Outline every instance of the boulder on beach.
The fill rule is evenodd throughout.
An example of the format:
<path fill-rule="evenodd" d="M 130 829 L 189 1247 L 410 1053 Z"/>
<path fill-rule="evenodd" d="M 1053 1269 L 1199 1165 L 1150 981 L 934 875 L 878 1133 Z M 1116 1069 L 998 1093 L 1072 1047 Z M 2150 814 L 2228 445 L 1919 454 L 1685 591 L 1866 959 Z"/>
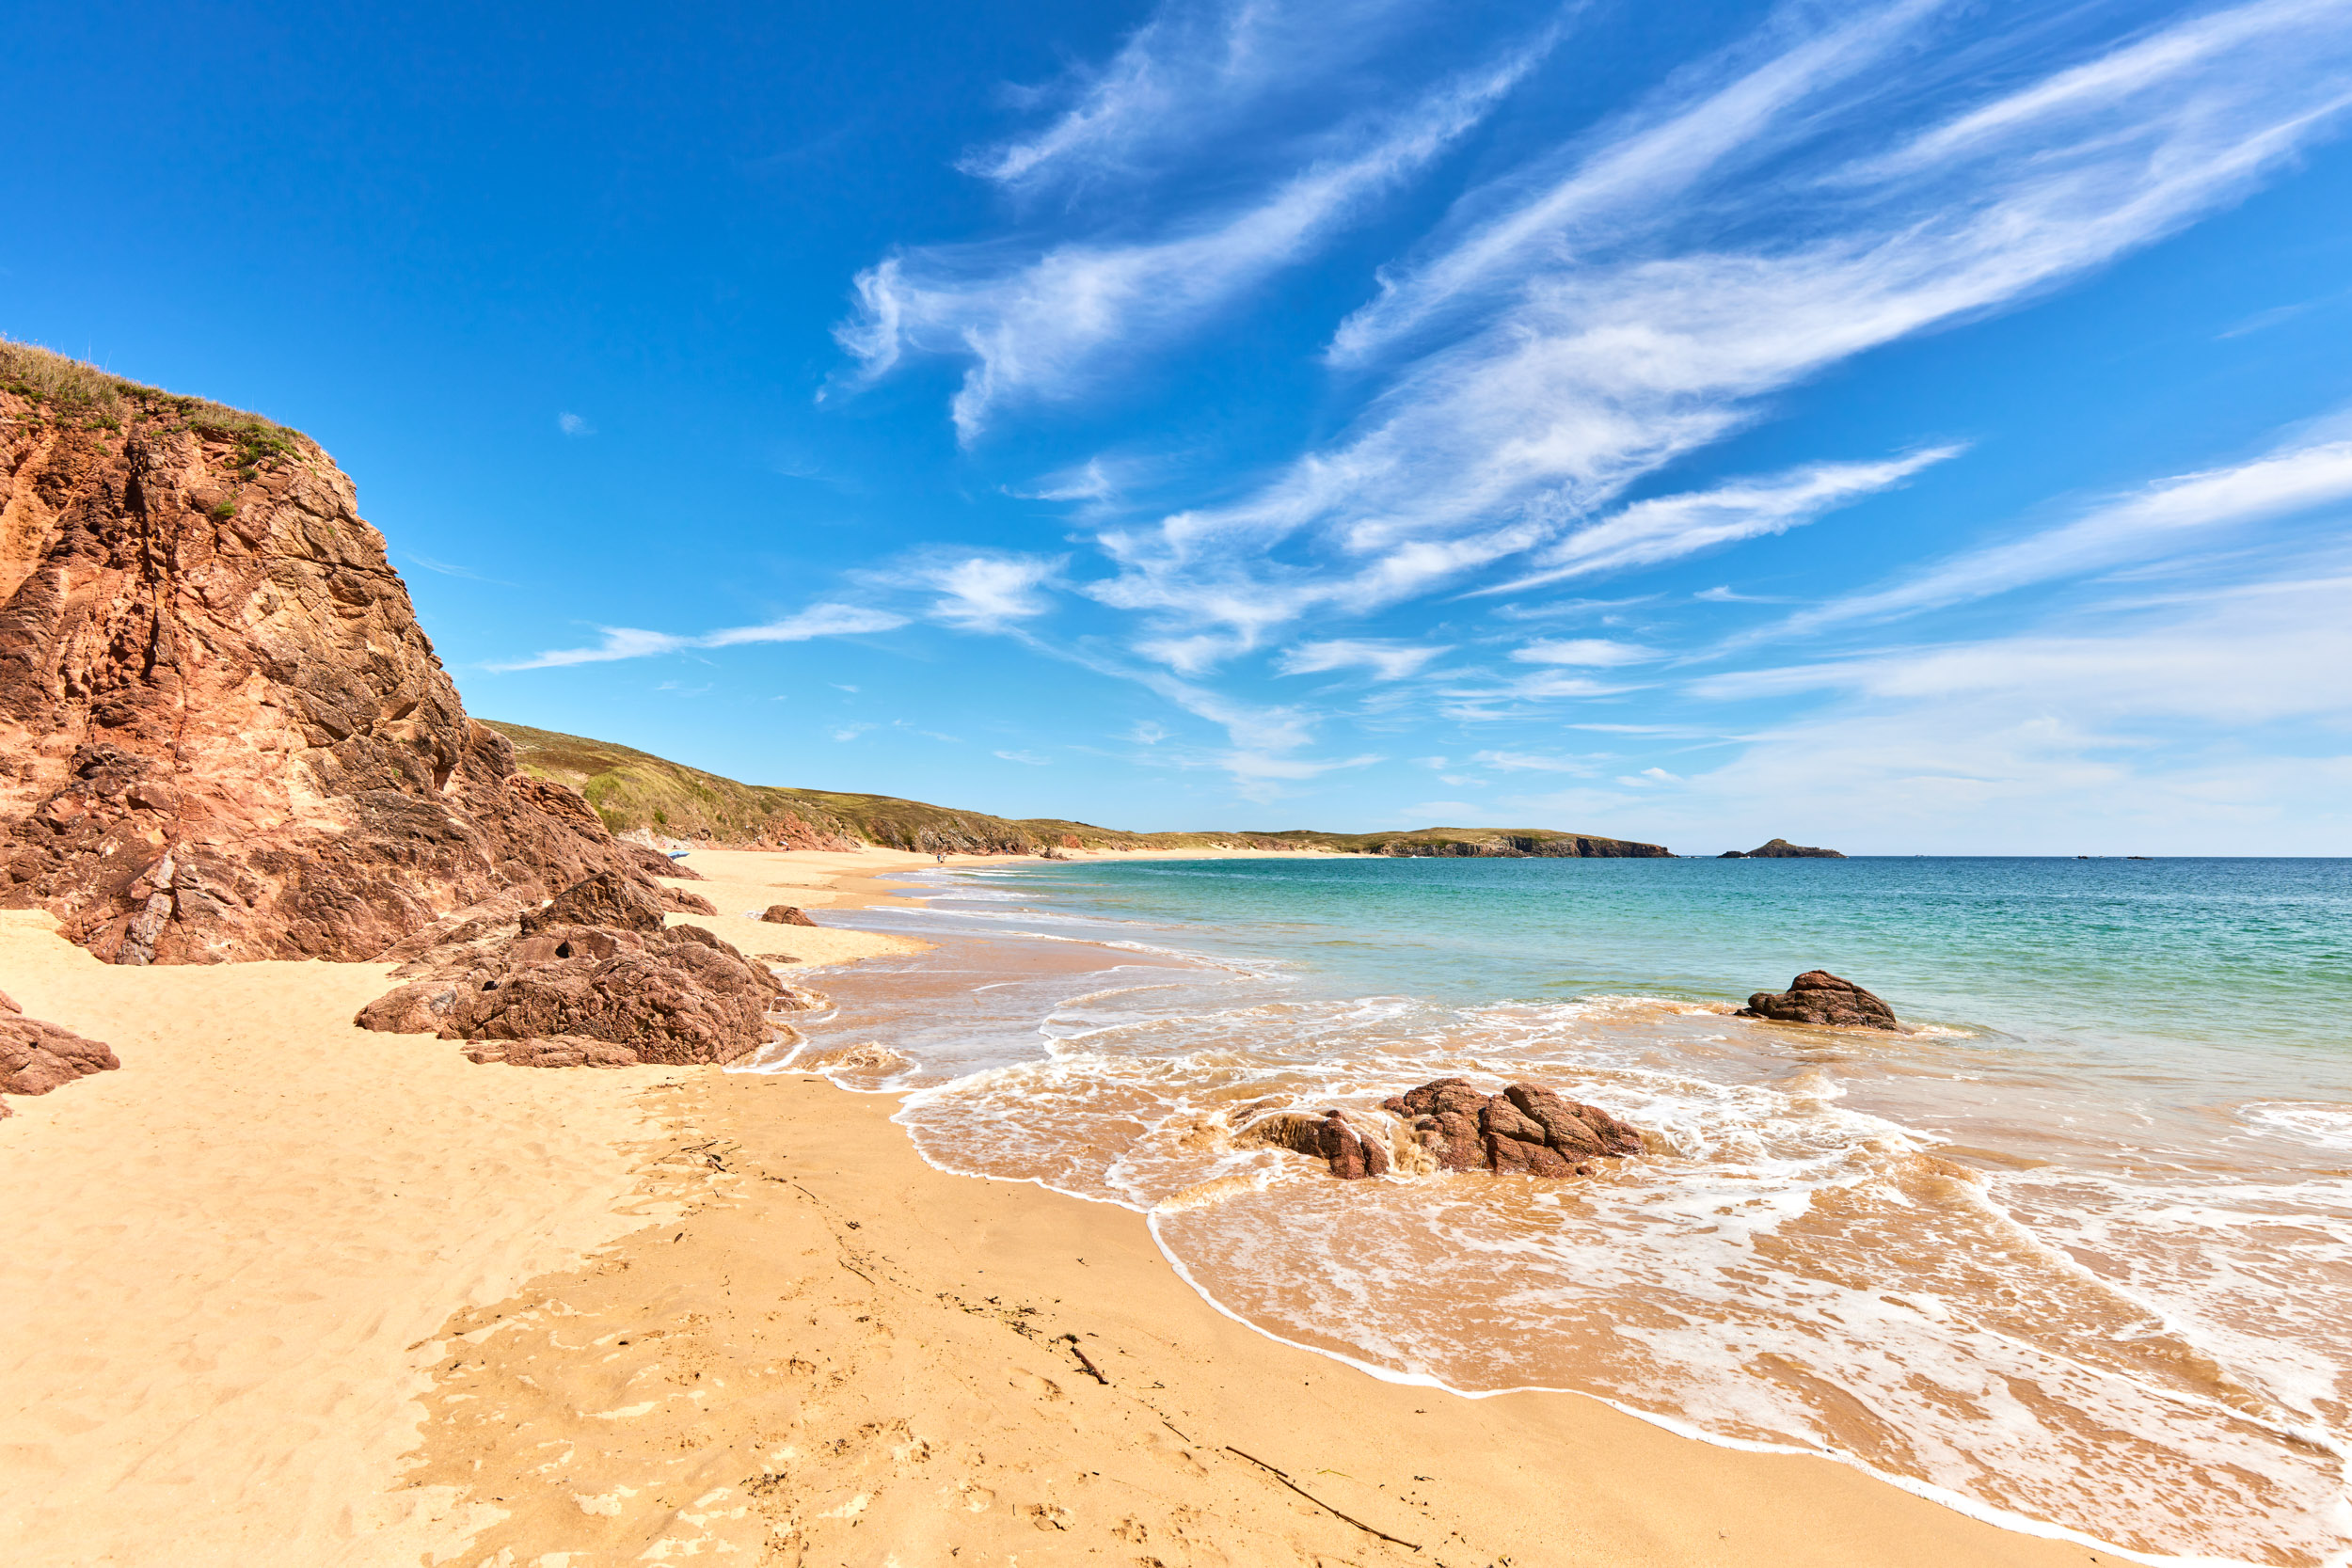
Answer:
<path fill-rule="evenodd" d="M 805 927 L 814 927 L 818 924 L 800 909 L 787 905 L 777 904 L 769 907 L 759 918 L 765 923 Z"/>
<path fill-rule="evenodd" d="M 40 1095 L 95 1072 L 119 1069 L 120 1063 L 109 1047 L 52 1023 L 25 1018 L 15 1001 L 0 992 L 0 1094 Z M 9 1114 L 5 1104 L 0 1102 L 0 1117 Z"/>
<path fill-rule="evenodd" d="M 1461 1077 L 1438 1079 L 1383 1102 L 1383 1108 L 1407 1121 L 1413 1140 L 1428 1152 L 1441 1171 L 1476 1170 L 1550 1177 L 1591 1174 L 1593 1157 L 1615 1158 L 1642 1152 L 1640 1132 L 1597 1106 L 1565 1100 L 1556 1092 L 1527 1083 L 1514 1083 L 1498 1095 L 1483 1095 Z"/>
<path fill-rule="evenodd" d="M 355 1021 L 363 1028 L 495 1044 L 467 1053 L 471 1058 L 534 1066 L 727 1063 L 750 1054 L 777 1036 L 769 1015 L 821 1006 L 816 993 L 783 985 L 761 964 L 699 927 L 666 927 L 657 891 L 625 875 L 599 874 L 574 884 L 543 907 L 513 911 L 492 905 L 458 911 L 437 932 L 440 941 L 414 940 L 393 955 L 408 959 L 394 974 L 410 981 L 362 1009 Z"/>
<path fill-rule="evenodd" d="M 1902 1028 L 1889 1006 L 1876 995 L 1848 980 L 1818 969 L 1797 975 L 1785 992 L 1757 991 L 1735 1016 L 1820 1026 L 1867 1028 L 1897 1032 Z"/>

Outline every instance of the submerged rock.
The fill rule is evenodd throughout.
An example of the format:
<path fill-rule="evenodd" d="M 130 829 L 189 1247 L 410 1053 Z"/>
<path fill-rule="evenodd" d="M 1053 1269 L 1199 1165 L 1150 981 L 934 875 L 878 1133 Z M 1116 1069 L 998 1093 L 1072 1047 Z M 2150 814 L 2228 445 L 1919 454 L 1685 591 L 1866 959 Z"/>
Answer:
<path fill-rule="evenodd" d="M 1501 1095 L 1485 1096 L 1461 1078 L 1444 1078 L 1383 1101 L 1383 1108 L 1408 1121 L 1413 1140 L 1428 1152 L 1441 1171 L 1479 1170 L 1551 1177 L 1592 1174 L 1591 1157 L 1617 1158 L 1643 1150 L 1640 1132 L 1597 1106 L 1566 1100 L 1553 1091 L 1526 1083 L 1510 1084 Z"/>
<path fill-rule="evenodd" d="M 1786 992 L 1756 992 L 1735 1016 L 1822 1026 L 1867 1028 L 1899 1032 L 1901 1026 L 1888 1005 L 1876 995 L 1846 979 L 1818 969 L 1796 976 Z"/>
<path fill-rule="evenodd" d="M 0 992 L 0 1094 L 39 1095 L 99 1071 L 119 1069 L 120 1063 L 109 1047 L 52 1023 L 25 1018 L 12 999 Z M 9 1114 L 4 1103 L 0 1103 L 0 1117 Z"/>
<path fill-rule="evenodd" d="M 398 975 L 414 979 L 365 1007 L 354 1021 L 363 1028 L 498 1043 L 497 1049 L 468 1052 L 473 1058 L 538 1066 L 726 1063 L 755 1052 L 776 1036 L 768 1015 L 818 1006 L 817 994 L 782 984 L 760 963 L 696 926 L 666 927 L 655 894 L 630 878 L 603 874 L 575 883 L 544 907 L 509 913 L 494 906 L 459 911 L 430 944 L 406 943 Z"/>
<path fill-rule="evenodd" d="M 1332 1108 L 1319 1117 L 1302 1113 L 1279 1113 L 1250 1124 L 1235 1140 L 1244 1146 L 1279 1147 L 1327 1161 L 1333 1175 L 1345 1180 L 1385 1176 L 1391 1168 L 1390 1151 L 1348 1123 L 1342 1112 Z"/>

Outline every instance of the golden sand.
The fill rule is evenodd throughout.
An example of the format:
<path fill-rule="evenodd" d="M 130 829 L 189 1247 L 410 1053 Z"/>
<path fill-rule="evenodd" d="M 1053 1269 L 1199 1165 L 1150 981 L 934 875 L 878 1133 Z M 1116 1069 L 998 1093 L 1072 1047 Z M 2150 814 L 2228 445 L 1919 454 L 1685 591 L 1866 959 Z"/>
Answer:
<path fill-rule="evenodd" d="M 350 1015 L 388 985 L 378 966 L 307 964 L 128 970 L 97 964 L 32 914 L 0 915 L 0 983 L 33 1015 L 112 1043 L 124 1068 L 28 1101 L 0 1129 L 0 1180 L 13 1202 L 0 1370 L 0 1535 L 11 1564 L 485 1564 L 565 1568 L 703 1558 L 756 1564 L 2059 1564 L 2113 1557 L 1983 1527 L 1828 1461 L 1707 1447 L 1570 1395 L 1464 1400 L 1376 1379 L 1263 1338 L 1211 1308 L 1169 1270 L 1134 1212 L 930 1169 L 888 1118 L 896 1102 L 806 1079 L 687 1069 L 533 1071 L 467 1063 L 451 1041 L 358 1032 Z M 707 895 L 839 879 L 760 900 L 842 910 L 885 893 L 876 857 L 697 854 Z"/>

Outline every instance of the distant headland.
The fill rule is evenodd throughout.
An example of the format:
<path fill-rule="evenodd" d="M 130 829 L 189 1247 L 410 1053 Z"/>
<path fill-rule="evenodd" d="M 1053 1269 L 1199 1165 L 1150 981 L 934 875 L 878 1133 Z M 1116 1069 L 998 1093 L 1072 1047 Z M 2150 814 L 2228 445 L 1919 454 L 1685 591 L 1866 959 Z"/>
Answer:
<path fill-rule="evenodd" d="M 1063 819 L 1010 819 L 890 797 L 744 784 L 621 745 L 498 721 L 485 721 L 510 741 L 521 772 L 580 791 L 611 832 L 734 848 L 852 849 L 866 845 L 930 853 L 1029 854 L 1057 850 L 1228 849 L 1295 850 L 1411 857 L 1510 858 L 1673 858 L 1665 846 L 1549 829 L 1431 828 L 1347 834 L 1309 830 L 1204 832 L 1130 832 Z"/>

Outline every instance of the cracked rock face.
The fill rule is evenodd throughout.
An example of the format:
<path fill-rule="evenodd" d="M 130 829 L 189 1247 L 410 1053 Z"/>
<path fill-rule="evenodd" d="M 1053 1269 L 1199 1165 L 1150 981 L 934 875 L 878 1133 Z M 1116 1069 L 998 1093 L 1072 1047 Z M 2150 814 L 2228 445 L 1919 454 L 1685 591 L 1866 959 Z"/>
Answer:
<path fill-rule="evenodd" d="M 1759 991 L 1751 995 L 1747 1006 L 1734 1015 L 1820 1026 L 1866 1028 L 1899 1032 L 1902 1027 L 1887 1004 L 1874 994 L 1839 976 L 1819 970 L 1798 974 L 1785 992 Z"/>
<path fill-rule="evenodd" d="M 24 1017 L 14 1000 L 0 992 L 0 1094 L 40 1095 L 95 1072 L 119 1069 L 120 1062 L 107 1045 L 86 1038 L 56 1025 Z M 4 1102 L 0 1104 L 0 1117 L 9 1114 Z"/>
<path fill-rule="evenodd" d="M 354 1021 L 364 1028 L 473 1041 L 472 1060 L 539 1066 L 729 1063 L 755 1052 L 781 1032 L 771 1017 L 823 1005 L 818 994 L 783 985 L 760 963 L 695 926 L 664 927 L 660 899 L 628 876 L 603 872 L 568 888 L 544 907 L 526 910 L 500 903 L 460 911 L 430 936 L 412 939 L 394 953 L 408 959 L 395 974 L 412 979 L 362 1010 Z"/>
<path fill-rule="evenodd" d="M 73 940 L 107 960 L 136 964 L 278 958 L 368 959 L 453 911 L 503 892 L 532 903 L 601 869 L 644 879 L 646 852 L 617 844 L 575 792 L 516 775 L 509 743 L 466 715 L 375 531 L 358 517 L 353 485 L 317 446 L 299 436 L 264 454 L 177 422 L 170 403 L 138 404 L 117 431 L 50 418 L 39 403 L 0 391 L 0 907 L 46 907 Z"/>

